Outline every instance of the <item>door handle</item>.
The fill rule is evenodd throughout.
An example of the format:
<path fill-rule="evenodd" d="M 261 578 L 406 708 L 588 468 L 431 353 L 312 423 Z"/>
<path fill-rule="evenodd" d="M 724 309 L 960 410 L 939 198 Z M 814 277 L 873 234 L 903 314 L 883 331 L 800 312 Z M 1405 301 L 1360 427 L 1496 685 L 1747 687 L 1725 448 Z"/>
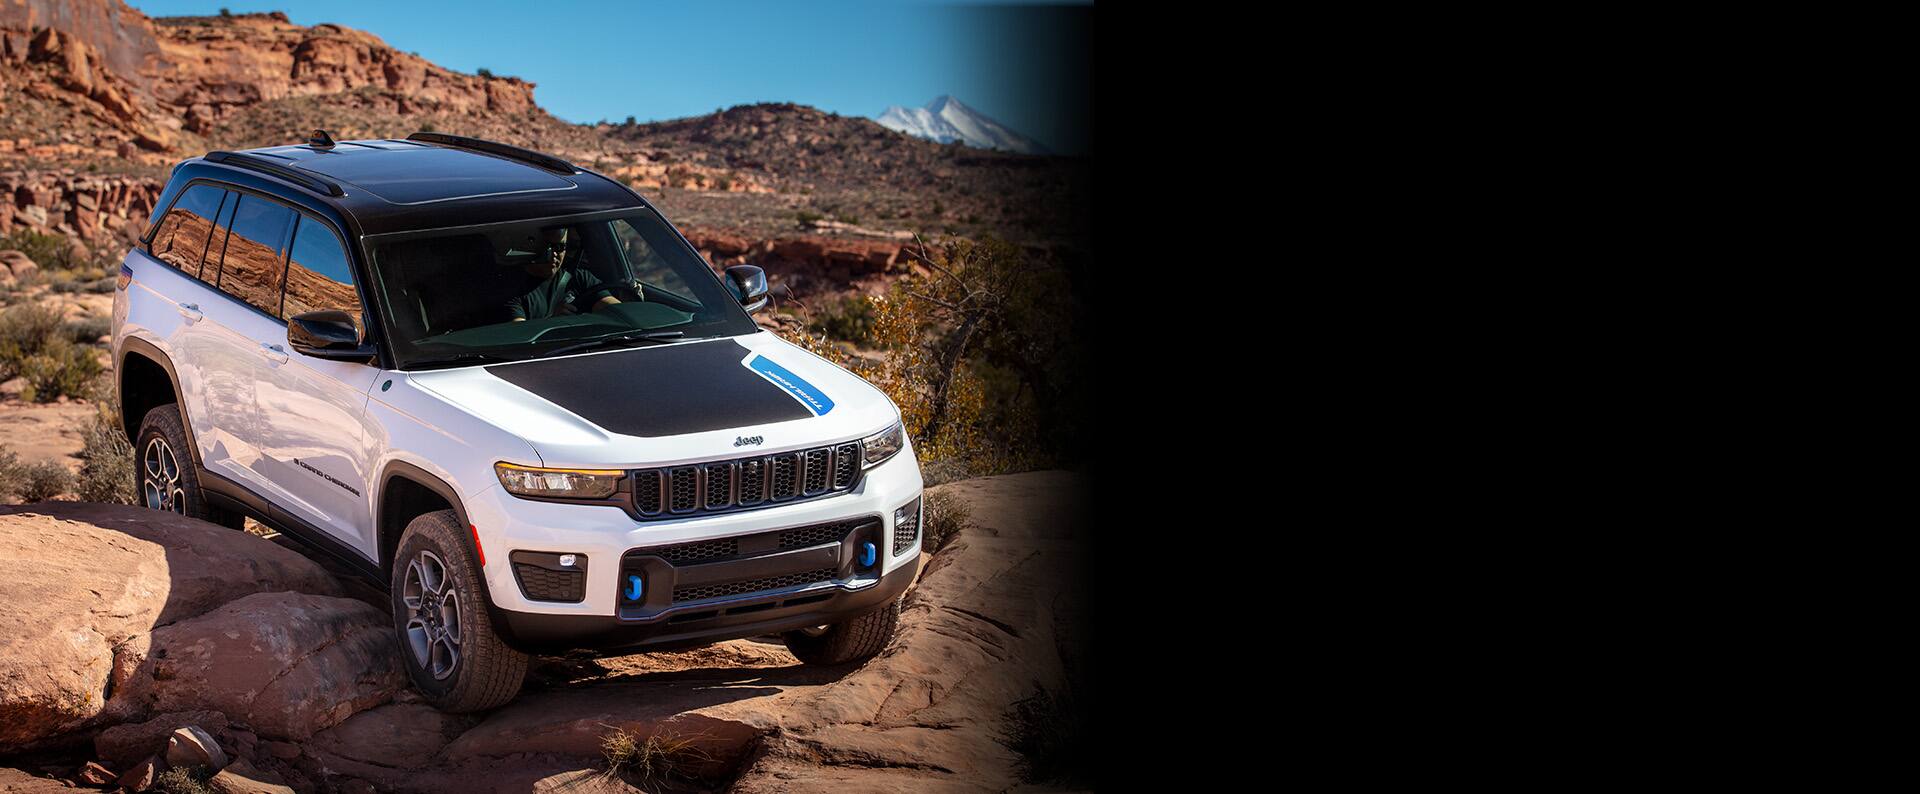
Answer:
<path fill-rule="evenodd" d="M 262 354 L 267 358 L 277 363 L 284 363 L 289 360 L 289 356 L 280 345 L 263 342 L 260 345 Z"/>
<path fill-rule="evenodd" d="M 204 317 L 197 304 L 187 303 L 179 303 L 177 306 L 178 311 L 190 324 L 200 322 Z"/>

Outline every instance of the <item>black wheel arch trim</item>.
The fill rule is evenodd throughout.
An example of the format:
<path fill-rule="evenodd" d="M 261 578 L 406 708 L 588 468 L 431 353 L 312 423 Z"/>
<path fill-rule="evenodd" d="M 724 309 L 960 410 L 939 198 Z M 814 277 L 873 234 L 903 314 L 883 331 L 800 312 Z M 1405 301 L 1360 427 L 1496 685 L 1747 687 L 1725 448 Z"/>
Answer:
<path fill-rule="evenodd" d="M 446 501 L 454 512 L 459 523 L 468 527 L 468 539 L 477 543 L 472 523 L 457 492 L 441 478 L 416 465 L 395 459 L 383 466 L 376 480 L 378 484 L 374 520 L 376 536 L 383 557 L 388 555 L 389 545 L 382 529 L 380 516 L 390 487 L 396 479 L 408 480 L 435 493 Z M 477 577 L 481 590 L 480 596 L 490 623 L 496 634 L 505 639 L 511 640 L 511 627 L 492 598 L 484 563 Z M 377 563 L 386 574 L 389 581 L 383 583 L 383 587 L 390 588 L 391 573 L 397 560 L 385 559 Z M 484 550 L 472 549 L 477 560 L 484 556 Z M 401 538 L 395 536 L 392 548 L 397 550 Z"/>
<path fill-rule="evenodd" d="M 418 466 L 404 461 L 394 460 L 385 464 L 375 480 L 378 484 L 374 503 L 376 510 L 374 517 L 376 528 L 380 522 L 380 512 L 385 503 L 390 488 L 396 479 L 405 479 L 438 495 L 450 505 L 460 523 L 472 526 L 463 504 L 456 491 L 442 479 Z M 376 532 L 383 557 L 387 554 L 387 539 Z M 384 569 L 390 570 L 394 560 L 383 559 L 378 561 Z M 397 548 L 399 538 L 395 536 L 393 545 Z"/>
<path fill-rule="evenodd" d="M 122 427 L 131 442 L 137 441 L 140 421 L 144 416 L 134 420 L 129 427 L 124 390 L 127 370 L 125 365 L 128 355 L 137 354 L 161 367 L 165 373 L 174 397 L 174 404 L 179 406 L 182 425 L 187 435 L 190 457 L 196 466 L 202 461 L 192 423 L 185 409 L 186 404 L 177 372 L 169 357 L 150 341 L 129 335 L 123 340 L 114 360 L 114 378 L 115 398 L 121 407 L 120 416 Z"/>

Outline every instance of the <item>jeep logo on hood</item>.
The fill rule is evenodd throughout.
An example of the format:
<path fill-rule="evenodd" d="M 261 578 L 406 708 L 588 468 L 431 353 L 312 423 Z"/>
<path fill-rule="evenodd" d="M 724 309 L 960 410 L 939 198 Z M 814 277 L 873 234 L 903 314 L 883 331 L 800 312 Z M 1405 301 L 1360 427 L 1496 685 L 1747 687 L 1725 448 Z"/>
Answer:
<path fill-rule="evenodd" d="M 763 443 L 763 437 L 758 435 L 750 437 L 737 437 L 734 446 L 739 447 L 750 445 L 759 445 Z"/>

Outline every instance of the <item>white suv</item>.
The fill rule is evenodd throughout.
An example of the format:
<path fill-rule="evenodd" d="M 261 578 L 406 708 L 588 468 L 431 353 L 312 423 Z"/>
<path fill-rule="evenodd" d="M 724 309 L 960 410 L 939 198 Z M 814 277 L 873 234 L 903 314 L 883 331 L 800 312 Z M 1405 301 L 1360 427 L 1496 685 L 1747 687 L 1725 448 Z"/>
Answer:
<path fill-rule="evenodd" d="M 319 130 L 308 144 L 196 157 L 177 166 L 141 241 L 121 266 L 112 335 L 123 424 L 132 442 L 143 503 L 238 528 L 245 516 L 338 557 L 390 590 L 398 645 L 415 685 L 440 708 L 475 711 L 508 702 L 518 692 L 530 652 L 648 650 L 778 633 L 804 663 L 845 664 L 878 654 L 895 632 L 901 595 L 918 571 L 922 479 L 895 405 L 867 382 L 758 328 L 748 316 L 768 302 L 764 273 L 752 266 L 729 267 L 723 280 L 646 200 L 624 185 L 551 156 L 481 140 L 422 132 L 403 140 L 335 141 Z"/>

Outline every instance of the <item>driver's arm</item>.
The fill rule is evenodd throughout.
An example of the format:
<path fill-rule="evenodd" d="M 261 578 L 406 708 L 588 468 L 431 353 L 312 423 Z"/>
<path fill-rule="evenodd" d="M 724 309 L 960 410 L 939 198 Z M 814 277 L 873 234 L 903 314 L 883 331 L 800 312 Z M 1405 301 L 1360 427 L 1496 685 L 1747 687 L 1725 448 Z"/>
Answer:
<path fill-rule="evenodd" d="M 575 272 L 575 282 L 583 293 L 591 297 L 593 302 L 589 305 L 588 311 L 597 310 L 605 306 L 620 303 L 606 283 L 602 281 L 590 271 L 582 269 Z"/>

